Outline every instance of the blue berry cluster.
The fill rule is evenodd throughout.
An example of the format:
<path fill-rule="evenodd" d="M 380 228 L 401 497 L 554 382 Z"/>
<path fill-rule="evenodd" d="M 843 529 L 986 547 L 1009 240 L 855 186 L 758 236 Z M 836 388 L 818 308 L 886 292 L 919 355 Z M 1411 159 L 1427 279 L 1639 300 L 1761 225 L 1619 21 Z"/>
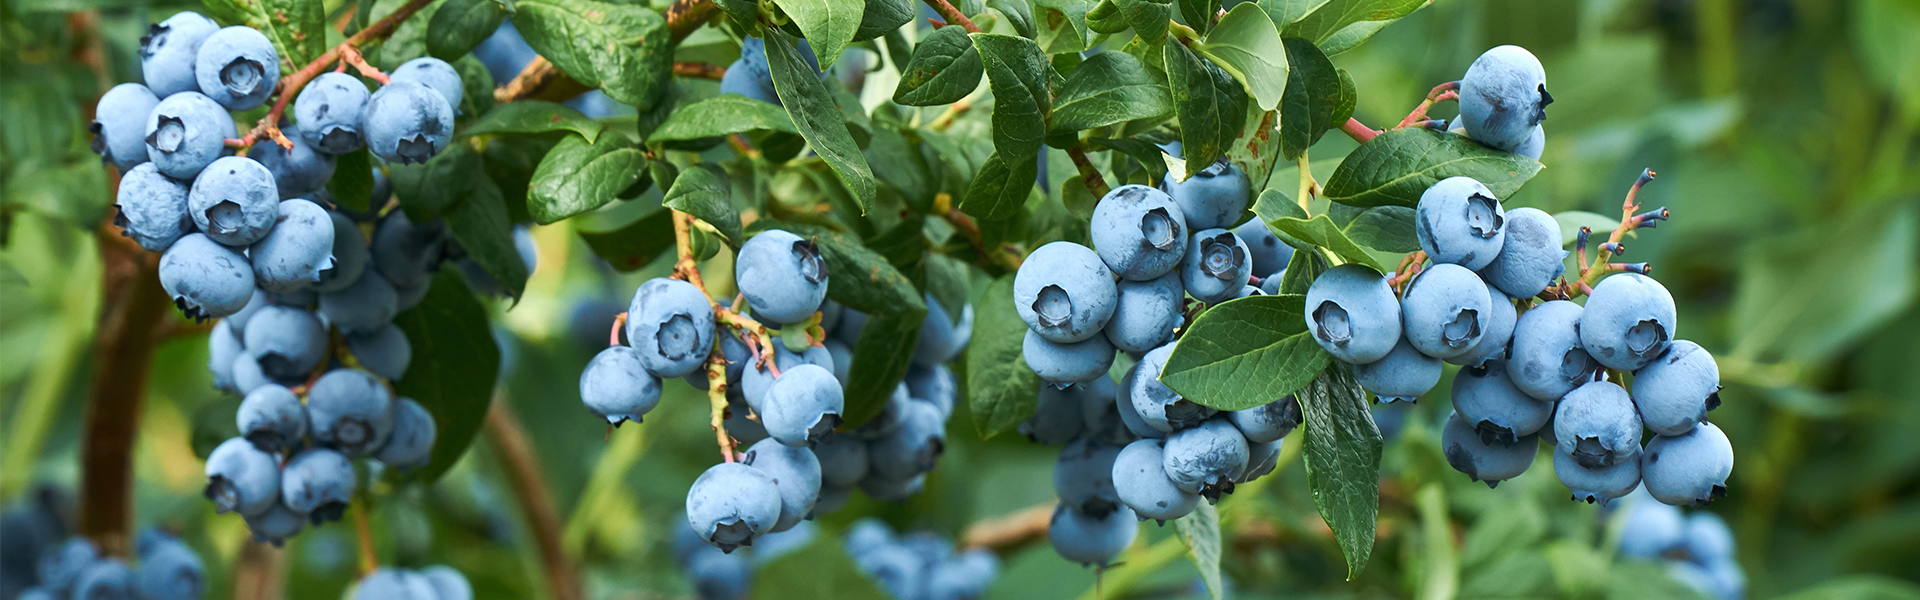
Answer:
<path fill-rule="evenodd" d="M 1453 129 L 1489 147 L 1539 160 L 1544 149 L 1545 135 L 1541 124 L 1545 119 L 1545 107 L 1554 100 L 1547 91 L 1543 66 L 1531 52 L 1519 46 L 1503 45 L 1488 50 L 1475 60 L 1459 83 L 1460 115 L 1450 124 Z"/>
<path fill-rule="evenodd" d="M 887 524 L 870 517 L 855 521 L 848 529 L 843 546 L 859 570 L 896 600 L 978 600 L 998 577 L 999 557 L 985 549 L 956 550 L 950 540 L 928 530 L 897 536 Z M 819 525 L 805 521 L 791 529 L 765 535 L 751 549 L 729 553 L 721 551 L 703 541 L 693 529 L 681 529 L 674 541 L 675 557 L 700 600 L 744 600 L 749 594 L 755 572 L 761 567 L 813 544 L 821 534 Z"/>
<path fill-rule="evenodd" d="M 40 546 L 37 560 L 21 566 L 30 571 L 24 579 L 33 583 L 12 596 L 18 600 L 55 600 L 62 599 L 197 600 L 206 594 L 206 569 L 199 554 L 171 535 L 157 530 L 147 530 L 138 537 L 136 550 L 139 565 L 131 566 L 119 557 L 103 554 L 93 541 L 83 536 L 73 536 L 63 541 Z M 56 526 L 59 520 L 51 515 L 34 515 L 46 519 Z M 10 513 L 7 526 L 26 525 L 14 522 Z M 9 563 L 8 571 L 17 570 Z M 10 539 L 16 533 L 8 531 Z"/>
<path fill-rule="evenodd" d="M 435 565 L 416 570 L 391 567 L 382 567 L 368 574 L 360 580 L 352 596 L 353 600 L 473 600 L 474 595 L 472 587 L 464 575 L 457 570 L 444 565 Z"/>
<path fill-rule="evenodd" d="M 1719 515 L 1704 511 L 1684 512 L 1679 508 L 1656 501 L 1642 488 L 1627 497 L 1617 517 L 1621 522 L 1620 554 L 1628 558 L 1664 562 L 1672 578 L 1694 589 L 1704 596 L 1718 600 L 1738 600 L 1746 596 L 1746 574 L 1735 558 L 1733 533 Z"/>

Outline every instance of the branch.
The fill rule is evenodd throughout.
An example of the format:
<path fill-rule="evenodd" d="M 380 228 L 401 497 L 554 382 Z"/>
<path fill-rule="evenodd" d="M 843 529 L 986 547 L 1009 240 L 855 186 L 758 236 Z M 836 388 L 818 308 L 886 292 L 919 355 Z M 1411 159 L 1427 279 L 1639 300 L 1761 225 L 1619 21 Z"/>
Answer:
<path fill-rule="evenodd" d="M 496 397 L 489 408 L 486 420 L 486 430 L 509 477 L 511 486 L 538 546 L 555 600 L 579 600 L 582 596 L 578 578 L 561 544 L 561 526 L 551 495 L 542 476 L 542 470 L 524 433 L 504 398 Z"/>
<path fill-rule="evenodd" d="M 397 30 L 398 25 L 429 4 L 432 0 L 410 0 L 406 4 L 347 39 L 341 44 L 330 49 L 293 74 L 280 80 L 277 91 L 278 97 L 267 115 L 261 119 L 251 131 L 238 140 L 241 148 L 248 148 L 262 137 L 269 137 L 286 149 L 292 149 L 293 145 L 277 127 L 287 107 L 307 83 L 338 61 L 344 60 L 360 69 L 364 75 L 369 70 L 379 73 L 359 58 L 357 48 L 384 40 Z M 385 83 L 385 75 L 374 78 Z"/>
<path fill-rule="evenodd" d="M 1050 502 L 1034 506 L 1001 516 L 975 522 L 966 529 L 962 536 L 961 545 L 965 547 L 979 547 L 1002 551 L 1013 549 L 1046 536 L 1054 504 Z"/>
<path fill-rule="evenodd" d="M 1439 102 L 1458 99 L 1459 81 L 1454 81 L 1441 84 L 1431 89 L 1421 104 L 1413 110 L 1397 125 L 1396 129 L 1405 128 L 1426 120 L 1426 115 L 1429 109 Z"/>
<path fill-rule="evenodd" d="M 1068 154 L 1073 161 L 1086 186 L 1096 199 L 1102 198 L 1112 190 L 1105 181 L 1099 171 L 1094 167 L 1081 146 L 1075 146 L 1066 150 Z"/>
<path fill-rule="evenodd" d="M 676 76 L 716 80 L 722 80 L 727 69 L 710 63 L 698 62 L 684 62 L 673 62 L 673 72 Z"/>
<path fill-rule="evenodd" d="M 95 339 L 93 385 L 89 395 L 81 451 L 80 509 L 78 516 L 80 532 L 93 539 L 107 555 L 130 556 L 133 487 L 132 450 L 136 445 L 145 390 L 155 341 L 153 335 L 171 303 L 160 284 L 154 256 L 126 243 L 107 221 L 96 232 L 103 261 L 103 316 Z"/>
<path fill-rule="evenodd" d="M 982 33 L 980 29 L 965 15 L 946 0 L 924 0 L 927 4 L 944 17 L 948 23 L 961 26 L 970 33 Z"/>
<path fill-rule="evenodd" d="M 1344 123 L 1340 126 L 1340 130 L 1356 141 L 1363 144 L 1377 136 L 1382 132 L 1370 128 L 1361 123 L 1355 118 L 1350 117 L 1348 121 Z"/>
<path fill-rule="evenodd" d="M 982 234 L 977 223 L 968 215 L 958 209 L 951 207 L 951 196 L 943 192 L 935 195 L 932 212 L 949 222 L 970 244 L 982 258 L 992 264 L 998 265 L 1010 271 L 1017 271 L 1022 263 L 1019 253 L 1007 247 L 1001 247 L 997 252 L 986 248 Z"/>
<path fill-rule="evenodd" d="M 378 560 L 370 524 L 371 504 L 369 500 L 370 492 L 363 488 L 353 495 L 351 502 L 357 541 L 359 576 L 364 578 L 379 568 Z"/>
<path fill-rule="evenodd" d="M 242 544 L 240 554 L 234 569 L 232 597 L 236 600 L 271 600 L 285 597 L 284 587 L 285 577 L 285 551 L 266 543 L 251 541 L 251 533 L 242 533 L 248 538 Z"/>
<path fill-rule="evenodd" d="M 1636 196 L 1644 185 L 1654 180 L 1656 173 L 1646 168 L 1631 186 L 1622 204 L 1622 217 L 1620 223 L 1611 233 L 1607 242 L 1598 245 L 1597 251 L 1591 263 L 1586 260 L 1586 250 L 1589 242 L 1590 228 L 1582 228 L 1576 244 L 1577 257 L 1575 262 L 1580 265 L 1579 276 L 1574 282 L 1565 282 L 1542 292 L 1540 297 L 1547 299 L 1571 299 L 1583 294 L 1591 294 L 1593 286 L 1609 273 L 1622 272 L 1647 273 L 1652 268 L 1645 263 L 1622 264 L 1609 262 L 1617 255 L 1625 251 L 1621 243 L 1627 233 L 1640 228 L 1653 228 L 1670 217 L 1670 212 L 1664 207 L 1641 213 Z"/>

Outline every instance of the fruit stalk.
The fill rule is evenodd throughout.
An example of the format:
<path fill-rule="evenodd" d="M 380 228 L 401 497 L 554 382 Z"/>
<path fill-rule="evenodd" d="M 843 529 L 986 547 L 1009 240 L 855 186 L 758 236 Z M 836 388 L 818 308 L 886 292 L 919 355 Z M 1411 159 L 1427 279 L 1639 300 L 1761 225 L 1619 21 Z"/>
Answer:
<path fill-rule="evenodd" d="M 290 150 L 294 147 L 277 126 L 289 105 L 307 83 L 324 72 L 337 61 L 352 63 L 364 74 L 369 70 L 379 72 L 366 64 L 357 51 L 359 47 L 385 40 L 397 30 L 398 25 L 429 4 L 432 0 L 411 0 L 390 14 L 372 23 L 368 27 L 348 38 L 341 44 L 330 49 L 294 73 L 282 79 L 276 91 L 278 96 L 268 114 L 260 120 L 252 130 L 237 140 L 238 147 L 249 148 L 262 137 L 269 137 L 284 149 Z M 374 78 L 384 82 L 384 75 Z"/>
<path fill-rule="evenodd" d="M 507 470 L 512 488 L 539 549 L 547 574 L 554 600 L 578 600 L 581 596 L 579 582 L 561 543 L 561 525 L 550 493 L 541 474 L 541 468 L 522 429 L 504 398 L 496 396 L 490 405 L 486 419 L 486 428 L 489 438 Z"/>
<path fill-rule="evenodd" d="M 351 509 L 354 514 L 354 521 L 357 544 L 359 576 L 364 577 L 379 568 L 379 564 L 370 525 L 370 504 L 367 492 L 362 490 L 354 495 L 351 504 Z"/>
<path fill-rule="evenodd" d="M 1067 150 L 1068 156 L 1072 159 L 1090 192 L 1097 198 L 1103 197 L 1112 190 L 1088 158 L 1082 146 L 1077 145 Z"/>
<path fill-rule="evenodd" d="M 961 26 L 970 33 L 980 33 L 981 31 L 970 19 L 946 0 L 925 0 L 925 2 L 943 17 L 948 23 Z"/>
<path fill-rule="evenodd" d="M 1364 125 L 1355 118 L 1350 117 L 1346 122 L 1340 125 L 1340 130 L 1356 141 L 1363 144 L 1382 133 Z"/>
<path fill-rule="evenodd" d="M 774 359 L 774 343 L 765 327 L 754 320 L 712 301 L 712 296 L 705 286 L 698 269 L 691 245 L 691 230 L 694 216 L 674 209 L 673 216 L 677 257 L 672 276 L 694 285 L 707 298 L 712 307 L 717 321 L 727 326 L 753 334 L 748 345 L 775 377 L 780 375 Z M 727 362 L 717 343 L 707 361 L 709 381 L 710 423 L 726 462 L 733 462 L 733 444 L 723 424 L 727 408 L 725 367 Z"/>
<path fill-rule="evenodd" d="M 675 76 L 707 79 L 719 81 L 725 76 L 726 68 L 709 63 L 681 61 L 673 63 L 673 72 Z"/>
<path fill-rule="evenodd" d="M 1638 228 L 1652 228 L 1671 214 L 1664 207 L 1639 214 L 1640 206 L 1637 202 L 1637 195 L 1643 186 L 1653 180 L 1657 174 L 1646 168 L 1630 188 L 1623 202 L 1621 223 L 1610 234 L 1607 242 L 1600 244 L 1591 262 L 1586 259 L 1586 238 L 1591 229 L 1583 228 L 1577 249 L 1577 263 L 1581 265 L 1579 278 L 1574 282 L 1563 284 L 1557 288 L 1551 287 L 1541 295 L 1554 294 L 1557 298 L 1568 299 L 1590 292 L 1592 286 L 1609 273 L 1622 271 L 1644 273 L 1650 269 L 1646 263 L 1621 264 L 1617 267 L 1609 261 L 1624 249 L 1621 243 L 1627 233 Z"/>
<path fill-rule="evenodd" d="M 727 388 L 724 353 L 717 342 L 705 367 L 708 381 L 707 395 L 711 409 L 710 425 L 714 431 L 724 462 L 734 462 L 734 443 L 724 426 L 724 420 L 728 409 Z"/>
<path fill-rule="evenodd" d="M 939 215 L 956 228 L 969 242 L 980 255 L 989 262 L 1011 271 L 1017 271 L 1023 262 L 1018 251 L 1008 247 L 1003 247 L 997 252 L 986 249 L 979 226 L 970 216 L 951 206 L 951 195 L 944 193 L 935 194 L 932 213 Z"/>
<path fill-rule="evenodd" d="M 1409 127 L 1427 120 L 1426 115 L 1433 106 L 1440 102 L 1458 99 L 1459 81 L 1445 82 L 1431 89 L 1421 104 L 1413 110 L 1397 125 L 1396 129 Z"/>

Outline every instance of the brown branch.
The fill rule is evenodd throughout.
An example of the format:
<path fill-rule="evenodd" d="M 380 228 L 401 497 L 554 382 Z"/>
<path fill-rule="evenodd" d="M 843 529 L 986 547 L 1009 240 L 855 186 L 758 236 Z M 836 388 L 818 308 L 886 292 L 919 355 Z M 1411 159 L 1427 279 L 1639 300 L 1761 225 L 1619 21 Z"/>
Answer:
<path fill-rule="evenodd" d="M 715 13 L 716 6 L 712 0 L 676 0 L 664 11 L 672 37 L 672 42 L 676 47 L 689 35 L 707 22 Z"/>
<path fill-rule="evenodd" d="M 1045 503 L 1000 516 L 975 522 L 966 529 L 962 536 L 961 546 L 986 548 L 1002 551 L 1012 549 L 1046 536 L 1051 515 L 1054 509 L 1054 503 Z"/>
<path fill-rule="evenodd" d="M 1003 247 L 997 251 L 986 248 L 981 230 L 976 222 L 968 215 L 956 208 L 951 207 L 951 196 L 943 192 L 935 195 L 932 212 L 950 223 L 970 244 L 982 258 L 992 264 L 998 265 L 1010 271 L 1017 271 L 1023 261 L 1018 252 Z"/>
<path fill-rule="evenodd" d="M 673 72 L 675 76 L 715 80 L 721 80 L 724 76 L 727 69 L 710 63 L 700 62 L 682 61 L 673 63 Z"/>
<path fill-rule="evenodd" d="M 970 33 L 982 33 L 980 29 L 965 15 L 946 0 L 924 0 L 927 4 L 944 17 L 948 23 L 961 26 Z"/>
<path fill-rule="evenodd" d="M 526 65 L 514 79 L 495 89 L 496 102 L 505 103 L 527 98 L 540 91 L 557 78 L 566 78 L 550 61 L 543 57 L 537 56 Z"/>
<path fill-rule="evenodd" d="M 137 441 L 144 396 L 153 350 L 157 345 L 154 334 L 171 304 L 158 279 L 156 257 L 126 242 L 107 221 L 96 232 L 103 260 L 103 312 L 93 351 L 95 369 L 82 431 L 79 529 L 110 555 L 130 557 L 133 486 L 133 450 Z"/>
<path fill-rule="evenodd" d="M 1068 155 L 1073 161 L 1086 186 L 1096 199 L 1102 198 L 1112 190 L 1088 158 L 1083 148 L 1078 146 L 1067 149 Z"/>
<path fill-rule="evenodd" d="M 561 524 L 550 493 L 542 476 L 542 468 L 534 456 L 529 442 L 504 398 L 495 397 L 488 411 L 485 428 L 509 477 L 511 486 L 538 546 L 552 591 L 552 597 L 558 600 L 579 600 L 582 596 L 578 577 L 561 544 Z"/>
<path fill-rule="evenodd" d="M 287 107 L 307 83 L 347 56 L 358 56 L 357 48 L 386 39 L 397 30 L 398 25 L 429 4 L 432 0 L 409 0 L 409 2 L 324 53 L 293 74 L 281 79 L 276 90 L 278 96 L 268 114 L 257 122 L 256 126 L 239 140 L 241 148 L 249 148 L 262 137 L 269 137 L 286 149 L 292 149 L 293 145 L 277 127 Z M 361 60 L 362 74 L 368 69 Z"/>
<path fill-rule="evenodd" d="M 266 543 L 251 541 L 251 533 L 246 533 L 247 541 L 243 542 L 233 577 L 233 598 L 237 600 L 273 600 L 285 597 L 284 583 L 285 579 L 285 551 Z"/>

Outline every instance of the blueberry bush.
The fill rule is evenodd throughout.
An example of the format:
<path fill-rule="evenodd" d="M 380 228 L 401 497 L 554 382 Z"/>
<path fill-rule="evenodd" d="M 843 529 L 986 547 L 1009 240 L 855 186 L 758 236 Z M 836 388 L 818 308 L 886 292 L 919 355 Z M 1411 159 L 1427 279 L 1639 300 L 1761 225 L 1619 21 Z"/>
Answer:
<path fill-rule="evenodd" d="M 1920 9 L 1911 2 L 1379 0 L 242 0 L 59 3 L 7 0 L 0 39 L 0 299 L 0 429 L 0 598 L 743 599 L 1282 598 L 1920 598 L 1920 449 L 1914 361 L 1920 332 Z"/>

